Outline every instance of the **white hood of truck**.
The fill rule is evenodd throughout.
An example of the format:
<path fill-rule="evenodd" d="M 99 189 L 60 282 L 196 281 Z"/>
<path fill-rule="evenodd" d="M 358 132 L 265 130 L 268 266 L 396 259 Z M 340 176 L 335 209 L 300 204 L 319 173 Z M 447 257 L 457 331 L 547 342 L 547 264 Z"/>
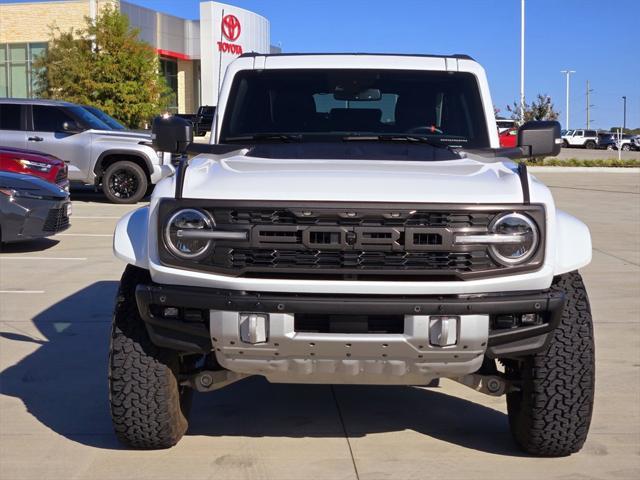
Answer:
<path fill-rule="evenodd" d="M 474 158 L 470 155 L 464 159 L 443 161 L 347 160 L 272 159 L 248 157 L 241 151 L 224 158 L 211 155 L 202 155 L 193 159 L 186 171 L 183 194 L 184 198 L 258 200 L 322 201 L 494 203 L 520 203 L 523 199 L 522 187 L 513 162 L 497 162 L 487 163 L 487 159 Z"/>

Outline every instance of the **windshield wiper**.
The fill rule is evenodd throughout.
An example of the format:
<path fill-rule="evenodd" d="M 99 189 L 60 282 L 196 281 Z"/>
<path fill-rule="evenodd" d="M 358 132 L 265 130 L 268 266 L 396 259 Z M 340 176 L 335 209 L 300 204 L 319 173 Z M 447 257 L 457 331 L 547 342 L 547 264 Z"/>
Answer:
<path fill-rule="evenodd" d="M 268 133 L 257 133 L 255 134 L 239 136 L 226 137 L 223 143 L 236 142 L 268 141 L 278 141 L 286 143 L 297 142 L 302 141 L 302 135 L 298 134 L 269 133 Z"/>
<path fill-rule="evenodd" d="M 447 144 L 443 144 L 427 136 L 407 134 L 381 134 L 377 135 L 351 135 L 342 137 L 342 141 L 383 141 L 387 142 L 400 141 L 426 144 L 433 147 L 438 148 L 446 149 L 450 151 L 454 151 L 452 146 Z"/>

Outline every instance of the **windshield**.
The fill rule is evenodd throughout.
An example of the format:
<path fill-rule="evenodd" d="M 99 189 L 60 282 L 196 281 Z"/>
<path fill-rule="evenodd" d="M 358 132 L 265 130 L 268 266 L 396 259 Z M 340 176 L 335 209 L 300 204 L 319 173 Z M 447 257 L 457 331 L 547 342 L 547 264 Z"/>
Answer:
<path fill-rule="evenodd" d="M 84 127 L 92 129 L 111 130 L 109 126 L 102 121 L 91 113 L 83 108 L 79 106 L 69 106 L 68 109 L 82 124 Z"/>
<path fill-rule="evenodd" d="M 220 135 L 220 143 L 271 141 L 278 139 L 294 138 L 298 141 L 338 141 L 359 136 L 375 138 L 424 137 L 433 143 L 470 148 L 489 148 L 487 125 L 476 78 L 470 73 L 423 71 L 322 69 L 284 70 L 248 70 L 237 74 L 230 94 Z"/>
<path fill-rule="evenodd" d="M 124 130 L 127 128 L 115 119 L 107 114 L 103 111 L 95 107 L 89 106 L 82 107 L 92 114 L 104 123 L 111 129 L 116 130 Z"/>

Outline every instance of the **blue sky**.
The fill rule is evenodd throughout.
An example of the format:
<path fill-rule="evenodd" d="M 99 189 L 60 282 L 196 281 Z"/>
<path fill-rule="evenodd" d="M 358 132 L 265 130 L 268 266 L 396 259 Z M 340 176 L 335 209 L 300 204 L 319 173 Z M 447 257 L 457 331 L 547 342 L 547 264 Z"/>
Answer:
<path fill-rule="evenodd" d="M 272 44 L 281 44 L 285 52 L 332 52 L 465 53 L 474 57 L 486 68 L 495 105 L 506 114 L 506 106 L 519 97 L 519 64 L 520 0 L 395 0 L 227 0 L 231 4 L 260 13 L 270 20 Z M 622 124 L 622 96 L 627 95 L 627 127 L 640 128 L 640 0 L 616 0 L 610 3 L 599 0 L 527 0 L 526 58 L 525 93 L 529 100 L 539 93 L 550 95 L 564 122 L 565 80 L 560 70 L 567 69 L 576 70 L 571 82 L 571 127 L 584 127 L 586 120 L 586 80 L 591 83 L 592 127 L 605 128 Z M 127 0 L 133 3 L 187 18 L 197 19 L 199 15 L 199 0 Z"/>

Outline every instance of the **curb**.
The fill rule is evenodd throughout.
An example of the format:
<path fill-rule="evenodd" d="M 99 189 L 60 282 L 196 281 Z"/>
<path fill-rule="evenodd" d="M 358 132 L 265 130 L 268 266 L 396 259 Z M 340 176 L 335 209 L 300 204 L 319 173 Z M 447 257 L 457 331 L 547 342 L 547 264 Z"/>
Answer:
<path fill-rule="evenodd" d="M 537 172 L 540 173 L 611 173 L 619 173 L 636 174 L 640 173 L 640 167 L 572 167 L 550 166 L 530 166 L 527 170 L 533 173 Z"/>

